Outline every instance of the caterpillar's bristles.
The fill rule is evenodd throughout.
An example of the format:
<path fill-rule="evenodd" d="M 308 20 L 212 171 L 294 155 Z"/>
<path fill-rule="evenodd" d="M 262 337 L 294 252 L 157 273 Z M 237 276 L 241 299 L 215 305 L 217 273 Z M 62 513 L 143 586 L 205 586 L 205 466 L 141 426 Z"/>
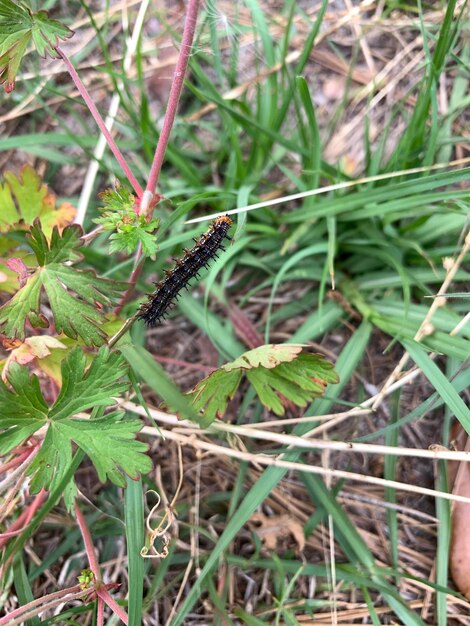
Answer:
<path fill-rule="evenodd" d="M 184 249 L 184 256 L 174 261 L 174 268 L 165 271 L 165 279 L 154 283 L 156 288 L 154 292 L 148 295 L 148 301 L 140 305 L 137 317 L 144 320 L 148 326 L 155 326 L 165 317 L 167 312 L 178 298 L 180 292 L 183 288 L 188 289 L 188 284 L 192 278 L 199 278 L 199 270 L 209 267 L 210 261 L 214 258 L 219 258 L 217 252 L 226 248 L 222 245 L 224 239 L 231 240 L 227 233 L 233 221 L 229 216 L 225 215 L 216 219 L 207 233 L 202 234 L 199 239 L 194 239 L 195 245 L 190 250 Z"/>

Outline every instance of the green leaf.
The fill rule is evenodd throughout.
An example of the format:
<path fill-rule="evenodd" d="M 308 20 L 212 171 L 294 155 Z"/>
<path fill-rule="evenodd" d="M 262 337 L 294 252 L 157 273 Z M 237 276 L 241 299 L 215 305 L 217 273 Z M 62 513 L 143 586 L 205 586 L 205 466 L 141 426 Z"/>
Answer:
<path fill-rule="evenodd" d="M 117 296 L 124 284 L 97 277 L 92 270 L 79 270 L 64 263 L 77 262 L 82 258 L 78 250 L 82 244 L 80 237 L 82 231 L 78 225 L 67 226 L 60 235 L 55 227 L 49 245 L 38 221 L 36 221 L 27 238 L 36 256 L 39 267 L 27 278 L 26 282 L 8 302 L 0 308 L 0 326 L 7 337 L 24 339 L 25 335 L 25 326 L 27 319 L 34 325 L 46 321 L 40 312 L 41 293 L 45 291 L 51 308 L 57 333 L 63 332 L 69 337 L 75 339 L 80 336 L 87 345 L 101 345 L 107 337 L 100 327 L 103 323 L 103 315 L 99 306 L 109 305 L 112 297 Z"/>
<path fill-rule="evenodd" d="M 108 406 L 113 396 L 117 396 L 126 391 L 129 385 L 128 381 L 118 382 L 127 372 L 127 365 L 121 354 L 115 352 L 111 353 L 107 348 L 102 348 L 92 362 L 90 366 L 86 372 L 86 358 L 84 352 L 76 347 L 62 364 L 62 385 L 60 393 L 49 413 L 50 420 L 59 420 L 82 411 L 98 406 Z"/>
<path fill-rule="evenodd" d="M 93 420 L 77 420 L 67 419 L 51 422 L 46 437 L 39 453 L 30 468 L 36 473 L 31 485 L 34 493 L 43 488 L 54 488 L 62 478 L 72 460 L 72 442 L 78 445 L 89 457 L 96 469 L 99 479 L 103 482 L 108 478 L 115 484 L 122 487 L 126 485 L 125 474 L 134 479 L 141 473 L 147 473 L 152 469 L 151 461 L 145 454 L 148 448 L 146 444 L 135 440 L 135 434 L 143 427 L 139 420 L 123 420 L 123 412 L 116 412 L 101 418 Z"/>
<path fill-rule="evenodd" d="M 11 230 L 28 229 L 32 226 L 36 218 L 40 218 L 44 233 L 49 237 L 54 226 L 63 228 L 72 222 L 77 210 L 70 203 L 64 202 L 57 207 L 57 197 L 51 192 L 33 167 L 26 165 L 22 169 L 19 175 L 7 170 L 4 175 L 5 184 L 0 186 L 0 205 L 2 209 L 0 217 L 0 232 L 7 232 Z"/>
<path fill-rule="evenodd" d="M 49 18 L 47 13 L 43 10 L 33 14 L 26 6 L 13 3 L 11 0 L 0 0 L 0 83 L 6 83 L 6 92 L 13 91 L 16 75 L 22 58 L 30 41 L 33 41 L 38 53 L 45 58 L 47 54 L 53 58 L 58 58 L 59 55 L 56 50 L 60 39 L 65 40 L 71 37 L 73 33 L 69 28 L 57 21 Z"/>
<path fill-rule="evenodd" d="M 402 340 L 401 342 L 408 352 L 413 360 L 436 390 L 444 402 L 463 427 L 467 433 L 470 433 L 470 410 L 451 383 L 433 360 L 429 356 L 423 348 L 418 342 L 409 340 Z"/>
<path fill-rule="evenodd" d="M 241 368 L 246 369 L 251 369 L 261 366 L 270 369 L 275 367 L 283 362 L 292 361 L 301 351 L 303 346 L 299 344 L 268 344 L 256 348 L 245 353 L 232 362 L 222 366 L 225 371 L 230 371 Z"/>
<path fill-rule="evenodd" d="M 216 417 L 221 418 L 225 412 L 228 402 L 234 395 L 240 383 L 242 377 L 242 373 L 241 369 L 227 372 L 220 368 L 198 383 L 191 393 L 193 394 L 193 405 L 196 410 L 201 411 L 203 415 L 200 421 L 202 427 L 208 426 Z"/>
<path fill-rule="evenodd" d="M 49 408 L 43 397 L 37 376 L 29 376 L 28 369 L 13 362 L 7 371 L 7 384 L 0 380 L 0 403 L 2 410 L 0 417 L 0 428 L 5 430 L 0 436 L 1 451 L 8 451 L 23 441 L 40 428 L 47 426 L 47 432 L 40 450 L 30 468 L 30 472 L 34 474 L 32 485 L 33 492 L 43 488 L 54 489 L 62 480 L 72 462 L 74 444 L 89 456 L 96 469 L 99 479 L 103 481 L 108 478 L 117 485 L 125 486 L 125 475 L 135 478 L 141 473 L 147 473 L 151 468 L 151 461 L 145 454 L 148 445 L 135 441 L 135 434 L 143 427 L 139 419 L 123 419 L 123 412 L 115 412 L 96 419 L 72 419 L 76 413 L 98 406 L 106 407 L 115 404 L 117 396 L 127 389 L 129 380 L 123 380 L 127 373 L 127 365 L 121 354 L 109 352 L 108 348 L 102 348 L 86 369 L 86 354 L 79 348 L 75 348 L 62 363 L 62 387 L 56 402 Z"/>
<path fill-rule="evenodd" d="M 229 401 L 235 394 L 244 373 L 254 388 L 262 404 L 278 415 L 284 415 L 286 399 L 303 408 L 314 398 L 322 395 L 327 383 L 338 383 L 338 378 L 331 365 L 322 355 L 301 353 L 302 346 L 297 344 L 269 344 L 247 352 L 234 361 L 223 366 L 198 383 L 191 392 L 194 407 L 203 414 L 200 423 L 205 428 L 217 417 L 222 417 Z"/>
<path fill-rule="evenodd" d="M 68 27 L 56 20 L 49 18 L 47 11 L 41 11 L 32 14 L 33 19 L 32 38 L 39 55 L 45 58 L 48 55 L 53 58 L 59 58 L 60 56 L 56 49 L 59 44 L 59 40 L 68 40 L 74 33 Z"/>
<path fill-rule="evenodd" d="M 108 189 L 99 195 L 105 205 L 101 210 L 101 216 L 92 221 L 103 225 L 104 229 L 116 231 L 110 236 L 110 252 L 123 252 L 131 254 L 140 242 L 143 252 L 148 256 L 155 255 L 157 248 L 154 233 L 159 225 L 159 219 L 152 219 L 148 222 L 145 215 L 136 213 L 134 206 L 135 202 L 134 196 L 130 190 L 122 185 L 114 189 Z"/>
<path fill-rule="evenodd" d="M 0 416 L 0 429 L 6 429 L 0 436 L 0 448 L 3 452 L 7 452 L 23 442 L 37 430 L 43 426 L 48 414 L 48 407 L 43 398 L 40 388 L 38 378 L 34 374 L 30 379 L 28 369 L 14 362 L 9 365 L 6 375 L 8 386 L 0 377 L 0 405 L 2 409 Z"/>

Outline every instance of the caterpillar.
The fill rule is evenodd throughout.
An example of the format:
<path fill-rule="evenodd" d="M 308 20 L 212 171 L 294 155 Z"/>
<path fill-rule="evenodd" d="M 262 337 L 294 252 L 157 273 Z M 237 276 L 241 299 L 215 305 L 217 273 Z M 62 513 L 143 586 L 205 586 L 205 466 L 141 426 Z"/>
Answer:
<path fill-rule="evenodd" d="M 195 244 L 190 250 L 185 250 L 184 256 L 176 261 L 173 269 L 165 271 L 166 277 L 161 281 L 154 284 L 156 288 L 154 292 L 148 295 L 148 301 L 140 305 L 136 317 L 145 321 L 148 326 L 152 327 L 157 325 L 164 317 L 166 312 L 183 288 L 186 288 L 191 279 L 199 276 L 198 272 L 204 267 L 208 267 L 211 260 L 217 257 L 218 250 L 224 250 L 223 243 L 224 239 L 230 239 L 227 233 L 233 221 L 229 216 L 225 215 L 215 219 L 208 231 L 200 236 L 198 240 L 194 238 Z"/>

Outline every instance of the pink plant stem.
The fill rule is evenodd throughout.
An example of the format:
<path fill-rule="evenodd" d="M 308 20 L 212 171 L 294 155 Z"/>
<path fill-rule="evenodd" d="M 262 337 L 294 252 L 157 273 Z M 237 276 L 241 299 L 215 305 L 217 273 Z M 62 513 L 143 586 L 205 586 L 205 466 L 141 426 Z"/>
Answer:
<path fill-rule="evenodd" d="M 104 622 L 104 603 L 100 596 L 97 599 L 97 617 L 96 622 L 97 626 L 103 626 Z"/>
<path fill-rule="evenodd" d="M 106 589 L 97 589 L 96 591 L 100 599 L 107 604 L 107 605 L 119 618 L 124 624 L 128 624 L 128 617 L 126 613 L 123 608 L 119 605 L 109 593 Z"/>
<path fill-rule="evenodd" d="M 33 609 L 37 608 L 36 614 L 43 611 L 48 607 L 54 606 L 65 601 L 65 597 L 71 594 L 76 594 L 79 596 L 83 596 L 83 591 L 79 585 L 75 585 L 75 586 L 57 591 L 53 593 L 43 596 L 32 601 L 27 604 L 20 607 L 0 618 L 0 626 L 9 625 L 18 617 L 21 616 L 21 622 L 24 618 L 24 613 L 30 613 Z M 74 595 L 68 599 L 73 599 Z"/>
<path fill-rule="evenodd" d="M 111 150 L 121 167 L 139 199 L 141 198 L 143 191 L 137 180 L 131 171 L 118 147 L 106 126 L 105 123 L 80 78 L 73 65 L 62 49 L 56 46 L 56 50 L 64 62 L 70 74 L 72 79 L 95 120 L 100 130 L 104 136 Z"/>
<path fill-rule="evenodd" d="M 85 547 L 90 568 L 94 574 L 95 580 L 95 591 L 98 597 L 98 610 L 100 609 L 99 604 L 100 600 L 108 605 L 126 625 L 128 622 L 128 618 L 123 608 L 119 606 L 106 589 L 102 586 L 101 579 L 100 568 L 96 556 L 91 536 L 84 516 L 75 501 L 75 512 L 78 524 L 81 532 Z"/>
<path fill-rule="evenodd" d="M 119 316 L 124 306 L 130 298 L 134 289 L 141 272 L 143 268 L 142 245 L 140 242 L 135 256 L 133 270 L 128 282 L 130 284 L 121 298 L 119 304 L 115 307 L 114 312 L 115 316 Z"/>
<path fill-rule="evenodd" d="M 0 474 L 4 473 L 12 468 L 17 466 L 21 464 L 25 459 L 29 457 L 34 448 L 30 448 L 15 457 L 7 463 L 0 465 Z"/>
<path fill-rule="evenodd" d="M 45 499 L 47 492 L 43 489 L 36 495 L 34 500 L 10 526 L 8 532 L 0 534 L 0 548 L 4 547 L 10 538 L 19 534 L 26 528 L 37 510 Z"/>
<path fill-rule="evenodd" d="M 196 26 L 199 7 L 199 0 L 189 0 L 182 40 L 180 51 L 174 74 L 174 79 L 170 91 L 164 122 L 155 153 L 146 189 L 141 199 L 140 210 L 145 214 L 149 215 L 153 207 L 156 189 L 171 131 L 175 118 L 183 86 Z M 134 261 L 134 268 L 129 282 L 129 286 L 115 309 L 114 313 L 118 315 L 130 297 L 143 268 L 142 257 L 142 249 L 140 245 Z"/>
<path fill-rule="evenodd" d="M 161 133 L 159 138 L 144 197 L 152 198 L 155 193 L 163 161 L 177 109 L 183 86 L 196 26 L 199 7 L 199 0 L 189 0 L 186 16 L 180 51 L 174 74 L 174 79 L 171 87 L 164 121 Z M 148 211 L 148 206 L 142 206 L 143 211 Z"/>
<path fill-rule="evenodd" d="M 81 532 L 85 547 L 89 564 L 89 566 L 93 573 L 96 581 L 101 581 L 100 568 L 96 556 L 91 536 L 84 517 L 78 506 L 77 502 L 75 502 L 75 512 L 78 524 Z"/>

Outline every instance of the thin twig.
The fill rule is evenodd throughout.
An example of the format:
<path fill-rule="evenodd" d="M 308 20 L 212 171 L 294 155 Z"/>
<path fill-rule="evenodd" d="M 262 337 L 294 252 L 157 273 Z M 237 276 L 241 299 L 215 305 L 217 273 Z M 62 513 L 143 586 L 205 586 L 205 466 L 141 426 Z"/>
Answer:
<path fill-rule="evenodd" d="M 263 454 L 254 454 L 211 443 L 195 437 L 193 435 L 187 436 L 177 432 L 164 429 L 158 430 L 152 427 L 144 427 L 140 433 L 150 436 L 161 438 L 161 433 L 168 439 L 175 441 L 182 445 L 186 445 L 193 448 L 203 450 L 218 456 L 222 455 L 260 465 L 280 467 L 290 470 L 332 477 L 336 479 L 344 479 L 366 484 L 371 484 L 386 488 L 395 489 L 447 500 L 463 502 L 470 504 L 470 498 L 406 483 L 336 469 L 329 469 L 304 463 L 287 461 L 281 458 Z"/>

